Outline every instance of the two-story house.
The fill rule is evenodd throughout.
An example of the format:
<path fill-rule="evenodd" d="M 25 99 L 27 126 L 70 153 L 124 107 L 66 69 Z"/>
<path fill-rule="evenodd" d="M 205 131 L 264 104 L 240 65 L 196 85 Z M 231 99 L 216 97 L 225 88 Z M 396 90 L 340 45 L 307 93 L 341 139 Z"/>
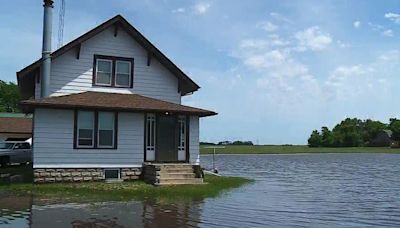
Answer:
<path fill-rule="evenodd" d="M 168 176 L 177 183 L 193 183 L 178 180 L 193 176 L 192 166 L 199 163 L 199 117 L 217 115 L 212 111 L 181 105 L 181 97 L 192 93 L 199 89 L 198 85 L 194 82 L 128 22 L 122 16 L 118 15 L 114 17 L 51 53 L 47 65 L 44 57 L 16 73 L 23 99 L 21 105 L 26 112 L 33 113 L 33 163 L 35 182 L 82 181 L 112 179 L 136 179 L 143 175 L 144 166 L 149 164 L 148 171 L 145 175 L 149 175 L 153 182 L 161 182 L 156 177 L 161 169 L 171 163 L 187 165 L 181 170 L 182 175 Z M 51 7 L 52 1 L 45 0 L 45 23 L 46 25 L 46 7 Z M 177 166 L 170 165 L 169 169 L 173 171 Z M 191 175 L 184 175 L 186 171 L 191 171 Z M 47 69 L 49 76 L 44 75 Z"/>

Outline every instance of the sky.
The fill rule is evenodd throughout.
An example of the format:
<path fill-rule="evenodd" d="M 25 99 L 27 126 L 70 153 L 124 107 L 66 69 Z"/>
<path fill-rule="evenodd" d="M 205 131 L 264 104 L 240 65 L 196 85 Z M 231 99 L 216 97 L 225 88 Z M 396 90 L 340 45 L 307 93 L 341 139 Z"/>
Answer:
<path fill-rule="evenodd" d="M 183 104 L 209 109 L 218 112 L 218 116 L 202 118 L 200 130 L 200 140 L 214 142 L 225 140 L 250 140 L 259 144 L 305 144 L 312 130 L 325 126 L 331 128 L 341 120 L 348 117 L 369 118 L 386 122 L 393 117 L 400 118 L 400 1 L 388 0 L 382 1 L 368 0 L 349 1 L 269 0 L 153 0 L 134 1 L 122 0 L 66 0 L 66 7 L 64 31 L 64 44 L 117 14 L 122 15 L 196 82 L 202 88 L 192 95 L 184 97 Z M 0 80 L 16 81 L 15 72 L 39 58 L 41 53 L 42 19 L 43 15 L 42 0 L 3 1 L 0 11 Z M 55 0 L 53 24 L 53 51 L 57 46 L 58 16 L 60 0 Z"/>

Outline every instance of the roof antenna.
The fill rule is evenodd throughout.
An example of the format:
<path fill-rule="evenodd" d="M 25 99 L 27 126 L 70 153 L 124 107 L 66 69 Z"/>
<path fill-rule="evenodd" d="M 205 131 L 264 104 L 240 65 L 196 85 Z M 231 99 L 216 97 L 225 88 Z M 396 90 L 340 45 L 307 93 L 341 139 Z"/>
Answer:
<path fill-rule="evenodd" d="M 57 47 L 60 48 L 62 45 L 63 47 L 63 37 L 64 25 L 65 7 L 65 0 L 62 0 L 60 6 L 59 17 L 58 34 L 58 43 Z"/>

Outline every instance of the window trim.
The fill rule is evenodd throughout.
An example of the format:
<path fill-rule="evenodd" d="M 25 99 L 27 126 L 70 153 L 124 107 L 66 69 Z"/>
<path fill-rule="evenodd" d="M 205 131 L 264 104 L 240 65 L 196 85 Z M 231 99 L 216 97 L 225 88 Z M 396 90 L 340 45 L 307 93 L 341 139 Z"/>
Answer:
<path fill-rule="evenodd" d="M 93 148 L 95 143 L 95 136 L 96 120 L 96 113 L 93 113 L 93 126 L 92 133 L 93 137 L 92 140 L 92 144 L 91 146 L 79 145 L 79 126 L 78 115 L 79 111 L 85 111 L 87 110 L 77 110 L 76 113 L 76 137 L 74 136 L 75 145 L 79 148 Z M 88 112 L 90 112 L 90 111 L 86 111 Z"/>
<path fill-rule="evenodd" d="M 94 55 L 93 66 L 92 70 L 93 68 L 92 86 L 105 87 L 126 88 L 133 88 L 134 74 L 134 58 L 120 57 L 113 56 L 99 55 Z M 100 84 L 96 83 L 97 71 L 97 62 L 99 59 L 104 60 L 112 61 L 112 62 L 111 85 L 105 84 Z M 130 70 L 129 85 L 127 86 L 116 85 L 116 62 L 118 61 L 129 62 L 130 64 Z"/>
<path fill-rule="evenodd" d="M 108 112 L 108 113 L 112 113 L 114 118 L 114 126 L 112 130 L 113 131 L 112 140 L 112 145 L 110 146 L 104 145 L 100 145 L 100 139 L 99 141 L 100 134 L 99 119 L 98 117 L 100 112 L 105 112 L 107 113 L 107 111 L 100 111 L 96 113 L 97 117 L 97 130 L 96 135 L 97 133 L 97 139 L 96 144 L 97 148 L 101 148 L 110 149 L 114 148 L 116 142 L 115 141 L 115 133 L 116 135 L 115 128 L 115 112 Z M 109 130 L 108 128 L 107 130 Z"/>
<path fill-rule="evenodd" d="M 73 148 L 76 149 L 106 149 L 113 150 L 118 149 L 118 116 L 119 112 L 107 111 L 97 110 L 81 109 L 77 109 L 75 110 L 74 111 L 74 127 Z M 94 129 L 93 146 L 79 146 L 78 143 L 78 112 L 81 111 L 86 111 L 93 112 L 94 114 Z M 98 113 L 101 112 L 109 112 L 114 113 L 114 125 L 113 142 L 113 146 L 111 147 L 98 146 Z"/>
<path fill-rule="evenodd" d="M 121 85 L 117 84 L 117 83 L 118 65 L 117 63 L 120 62 L 124 62 L 129 63 L 129 69 L 131 69 L 130 75 L 128 77 L 128 87 L 131 88 L 131 84 L 132 76 L 133 72 L 132 74 L 132 63 L 131 61 L 121 60 L 116 60 L 115 63 L 115 87 L 122 88 L 127 88 L 127 86 L 123 85 Z"/>
<path fill-rule="evenodd" d="M 95 71 L 96 78 L 95 79 L 95 84 L 99 86 L 112 86 L 113 80 L 113 72 L 114 64 L 112 60 L 108 59 L 98 58 L 97 60 L 96 58 L 96 63 L 95 68 L 93 68 Z M 111 63 L 110 82 L 109 84 L 99 83 L 97 81 L 98 64 L 98 63 L 100 61 L 110 62 Z"/>

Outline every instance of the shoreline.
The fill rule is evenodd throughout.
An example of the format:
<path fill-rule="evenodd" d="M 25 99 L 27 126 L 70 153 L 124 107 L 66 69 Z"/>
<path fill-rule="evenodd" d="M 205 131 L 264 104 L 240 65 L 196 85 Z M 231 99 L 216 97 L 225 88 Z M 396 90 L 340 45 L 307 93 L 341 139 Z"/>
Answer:
<path fill-rule="evenodd" d="M 222 154 L 229 155 L 238 154 L 242 155 L 257 154 L 276 154 L 274 155 L 284 154 L 288 155 L 293 154 L 347 154 L 353 153 L 351 154 L 371 153 L 400 154 L 400 148 L 378 147 L 314 147 L 310 148 L 310 147 L 302 145 L 295 145 L 291 146 L 285 145 L 252 145 L 254 146 L 246 145 L 229 145 L 224 148 L 220 148 L 216 149 L 216 154 Z M 205 148 L 209 146 L 200 146 L 200 155 L 213 154 L 213 149 Z"/>

